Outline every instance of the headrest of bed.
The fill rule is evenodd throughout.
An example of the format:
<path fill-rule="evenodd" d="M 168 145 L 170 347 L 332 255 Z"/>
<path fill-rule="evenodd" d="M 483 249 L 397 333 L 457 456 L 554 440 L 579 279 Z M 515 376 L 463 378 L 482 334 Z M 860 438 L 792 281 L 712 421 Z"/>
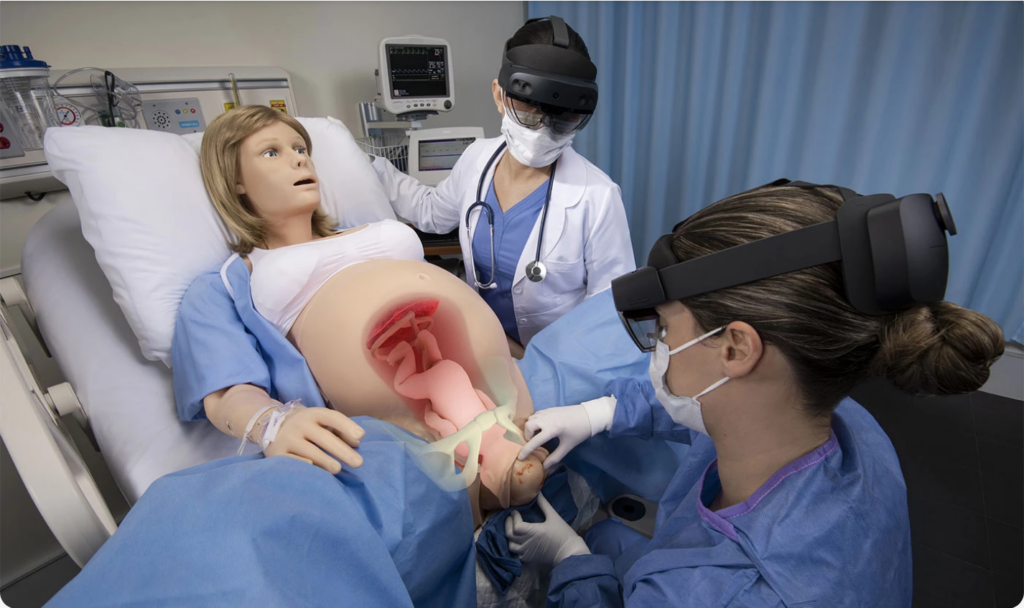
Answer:
<path fill-rule="evenodd" d="M 48 128 L 44 138 L 44 152 L 53 175 L 68 187 L 80 215 L 83 234 L 94 250 L 98 262 L 113 290 L 113 295 L 139 341 L 144 357 L 170 365 L 170 350 L 177 312 L 184 292 L 199 274 L 218 267 L 231 255 L 227 245 L 228 235 L 204 189 L 198 157 L 202 134 L 182 136 L 155 131 L 85 126 L 76 128 Z M 367 159 L 346 127 L 334 118 L 299 118 L 311 136 L 324 209 L 344 227 L 395 218 L 384 190 Z"/>

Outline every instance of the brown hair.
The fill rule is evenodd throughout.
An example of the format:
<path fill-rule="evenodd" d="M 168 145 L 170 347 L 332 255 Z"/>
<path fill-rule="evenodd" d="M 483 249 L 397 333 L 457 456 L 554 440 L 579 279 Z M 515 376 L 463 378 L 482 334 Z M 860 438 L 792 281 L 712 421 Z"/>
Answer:
<path fill-rule="evenodd" d="M 816 415 L 828 415 L 844 396 L 870 374 L 882 375 L 898 388 L 912 394 L 949 394 L 969 392 L 980 388 L 988 378 L 990 365 L 1003 353 L 1004 339 L 1000 327 L 986 316 L 947 302 L 937 302 L 886 315 L 874 316 L 857 311 L 845 298 L 840 264 L 835 262 L 681 300 L 703 332 L 740 319 L 756 329 L 762 341 L 779 349 L 793 368 L 806 409 Z M 768 186 L 723 199 L 688 218 L 673 234 L 672 250 L 682 262 L 749 242 L 835 219 L 843 198 L 831 188 L 801 188 L 790 186 Z"/>
<path fill-rule="evenodd" d="M 200 158 L 202 175 L 206 189 L 218 213 L 228 229 L 236 237 L 236 243 L 228 243 L 231 250 L 241 254 L 249 254 L 255 246 L 263 243 L 266 235 L 266 221 L 259 217 L 246 196 L 237 194 L 235 188 L 238 176 L 238 151 L 242 142 L 252 134 L 276 122 L 284 123 L 299 133 L 305 142 L 307 154 L 312 154 L 312 143 L 309 134 L 299 121 L 288 115 L 265 106 L 249 105 L 233 109 L 218 117 L 210 124 L 203 137 Z M 320 208 L 314 211 L 311 222 L 314 235 L 324 237 L 333 234 L 334 220 Z"/>

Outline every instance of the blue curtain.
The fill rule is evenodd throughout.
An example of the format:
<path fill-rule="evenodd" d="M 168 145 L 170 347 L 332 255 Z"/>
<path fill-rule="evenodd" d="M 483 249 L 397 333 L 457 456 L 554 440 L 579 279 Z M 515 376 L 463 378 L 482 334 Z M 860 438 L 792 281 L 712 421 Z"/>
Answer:
<path fill-rule="evenodd" d="M 950 242 L 950 275 L 946 299 L 985 313 L 1001 324 L 1008 338 L 1024 342 L 1024 58 L 1022 3 L 785 2 L 713 3 L 528 2 L 529 16 L 559 15 L 584 38 L 599 72 L 600 101 L 596 117 L 576 139 L 573 147 L 610 175 L 622 188 L 638 264 L 645 261 L 651 244 L 675 223 L 716 200 L 781 177 L 848 186 L 861 193 L 945 193 L 960 231 Z"/>

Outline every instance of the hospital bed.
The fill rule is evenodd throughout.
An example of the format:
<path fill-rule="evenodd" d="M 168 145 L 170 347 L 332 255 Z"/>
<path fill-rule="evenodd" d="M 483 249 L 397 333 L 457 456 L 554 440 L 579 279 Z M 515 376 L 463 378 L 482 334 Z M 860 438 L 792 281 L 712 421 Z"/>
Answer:
<path fill-rule="evenodd" d="M 61 546 L 82 567 L 117 529 L 118 497 L 103 493 L 97 475 L 104 472 L 88 465 L 101 459 L 128 506 L 134 504 L 154 481 L 163 475 L 234 454 L 239 443 L 206 423 L 182 423 L 177 416 L 169 366 L 143 355 L 139 339 L 112 293 L 112 282 L 97 260 L 98 252 L 83 235 L 82 216 L 82 202 L 50 187 L 50 197 L 61 201 L 34 224 L 24 245 L 20 276 L 0 278 L 0 325 L 4 343 L 0 353 L 0 384 L 4 397 L 0 409 L 0 434 L 34 503 Z M 630 344 L 606 298 L 604 320 L 619 339 L 601 339 L 580 349 L 591 356 L 576 367 L 590 375 L 597 362 L 624 360 L 621 367 L 604 366 L 600 373 L 613 376 L 626 370 L 646 374 L 647 362 Z M 578 402 L 597 396 L 588 392 L 605 380 L 595 376 L 591 383 L 566 380 L 578 371 L 556 372 L 547 362 L 559 360 L 543 354 L 534 373 L 545 386 L 538 401 L 548 405 Z M 618 482 L 635 477 L 635 470 L 618 450 L 614 455 L 595 449 L 597 469 L 612 470 L 608 483 L 597 491 L 604 500 L 632 489 Z M 637 494 L 654 501 L 672 469 L 675 454 L 662 446 L 660 474 L 647 475 Z M 161 91 L 153 95 L 172 96 L 196 90 L 205 108 L 216 108 L 225 90 L 201 83 L 182 83 L 183 91 Z M 241 89 L 262 97 L 292 96 L 287 79 L 276 80 L 285 88 L 268 88 L 262 72 L 253 72 L 251 89 Z M 486 606 L 525 605 L 494 595 L 478 571 L 478 599 Z M 652 456 L 651 446 L 636 445 L 634 452 Z M 539 581 L 522 580 L 532 595 Z M 592 324 L 582 332 L 593 341 Z M 642 522 L 650 527 L 653 510 Z M 185 138 L 195 148 L 201 140 Z M 256 453 L 259 448 L 249 445 L 246 453 Z M 551 342 L 564 343 L 563 335 Z M 626 507 L 638 505 L 635 497 Z"/>
<path fill-rule="evenodd" d="M 83 234 L 78 211 L 70 201 L 52 208 L 30 231 L 23 254 L 21 284 L 13 277 L 0 280 L 0 322 L 4 337 L 0 370 L 5 402 L 0 409 L 0 431 L 31 496 L 54 535 L 73 560 L 82 567 L 116 529 L 115 520 L 86 464 L 91 450 L 98 447 L 125 501 L 133 505 L 151 484 L 161 476 L 219 458 L 234 456 L 238 443 L 209 424 L 180 422 L 175 409 L 171 370 L 160 362 L 143 358 L 138 341 L 112 295 L 111 288 Z M 673 455 L 666 447 L 640 444 L 634 447 L 645 452 L 649 471 L 647 500 L 636 495 L 609 500 L 607 496 L 627 491 L 612 482 L 604 493 L 607 503 L 593 520 L 612 514 L 628 520 L 638 507 L 637 528 L 650 533 L 654 520 L 653 500 L 673 469 Z M 620 360 L 622 365 L 598 370 L 603 377 L 646 371 L 646 360 L 637 356 L 623 331 L 619 339 L 599 340 L 605 352 L 591 344 L 585 347 L 596 361 Z M 542 377 L 544 402 L 581 401 L 589 388 L 541 363 L 530 375 Z M 499 597 L 478 570 L 477 583 L 481 606 L 525 606 L 514 599 L 537 591 L 538 578 L 520 577 L 524 593 Z M 595 445 L 596 461 L 621 459 L 625 452 L 610 454 Z M 620 480 L 632 475 L 627 457 Z M 591 495 L 588 518 L 597 509 L 596 498 Z M 72 441 L 77 434 L 94 441 Z M 546 336 L 536 338 L 542 352 Z M 257 453 L 258 447 L 249 445 L 246 453 Z M 535 360 L 549 360 L 546 353 Z"/>
<path fill-rule="evenodd" d="M 170 371 L 164 364 L 143 359 L 128 323 L 112 297 L 110 287 L 82 233 L 77 209 L 70 203 L 58 205 L 37 222 L 30 233 L 24 250 L 21 275 L 24 291 L 14 276 L 2 279 L 0 314 L 5 346 L 0 365 L 5 404 L 0 410 L 0 431 L 29 492 L 51 530 L 72 559 L 82 567 L 117 527 L 81 452 L 93 446 L 76 446 L 70 426 L 79 425 L 100 446 L 107 466 L 128 503 L 132 505 L 154 480 L 165 474 L 235 453 L 238 443 L 209 425 L 182 424 L 176 414 Z M 53 366 L 46 358 L 47 351 L 67 381 L 50 386 L 34 370 Z"/>
<path fill-rule="evenodd" d="M 116 529 L 115 515 L 125 507 L 111 492 L 120 492 L 130 506 L 160 475 L 234 453 L 233 442 L 208 425 L 183 425 L 175 414 L 170 370 L 163 364 L 145 359 L 83 232 L 70 193 L 52 176 L 42 149 L 5 161 L 0 169 L 0 198 L 9 199 L 27 191 L 46 194 L 48 201 L 61 201 L 33 225 L 22 252 L 21 274 L 0 279 L 0 326 L 5 347 L 0 350 L 0 380 L 3 402 L 0 412 L 0 433 L 32 499 L 57 540 L 77 564 L 81 567 Z M 230 67 L 117 69 L 117 76 L 136 85 L 147 124 L 159 124 L 154 118 L 172 106 L 188 104 L 191 123 L 160 125 L 163 130 L 183 134 L 199 130 L 231 103 L 257 103 L 297 111 L 289 74 L 278 67 Z M 77 103 L 90 101 L 89 71 L 78 73 L 55 69 L 51 81 L 62 98 Z M 110 483 L 105 470 L 90 471 L 88 464 L 103 460 L 115 483 Z M 5 205 L 28 205 L 26 197 Z M 101 488 L 115 506 L 113 514 Z"/>

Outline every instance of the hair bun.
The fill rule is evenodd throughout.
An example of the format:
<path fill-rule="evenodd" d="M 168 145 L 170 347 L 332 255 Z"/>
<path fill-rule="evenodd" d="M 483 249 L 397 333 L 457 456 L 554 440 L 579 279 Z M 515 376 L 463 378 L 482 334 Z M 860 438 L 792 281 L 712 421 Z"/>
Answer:
<path fill-rule="evenodd" d="M 880 350 L 873 364 L 873 372 L 886 378 L 896 387 L 908 393 L 935 395 L 967 393 L 978 389 L 988 380 L 990 367 L 1004 351 L 1004 336 L 996 323 L 984 315 L 948 302 L 939 302 L 913 308 L 899 313 L 883 325 Z"/>

